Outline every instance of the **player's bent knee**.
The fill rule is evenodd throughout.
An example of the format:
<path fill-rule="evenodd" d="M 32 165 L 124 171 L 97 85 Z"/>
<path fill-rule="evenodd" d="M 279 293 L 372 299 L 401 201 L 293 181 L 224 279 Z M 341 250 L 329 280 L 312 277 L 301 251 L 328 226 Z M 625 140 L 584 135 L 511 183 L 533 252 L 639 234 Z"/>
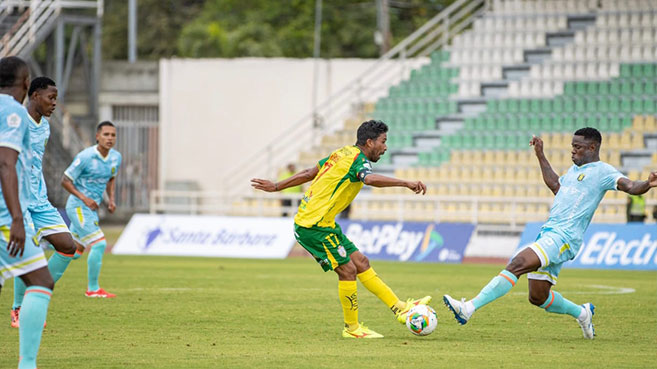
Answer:
<path fill-rule="evenodd" d="M 334 270 L 338 275 L 340 280 L 356 280 L 357 270 L 357 269 L 353 262 L 351 262 L 341 265 L 334 269 Z"/>
<path fill-rule="evenodd" d="M 542 292 L 540 292 L 530 291 L 528 298 L 529 302 L 534 305 L 537 306 L 541 306 L 546 300 L 548 296 L 548 295 Z"/>

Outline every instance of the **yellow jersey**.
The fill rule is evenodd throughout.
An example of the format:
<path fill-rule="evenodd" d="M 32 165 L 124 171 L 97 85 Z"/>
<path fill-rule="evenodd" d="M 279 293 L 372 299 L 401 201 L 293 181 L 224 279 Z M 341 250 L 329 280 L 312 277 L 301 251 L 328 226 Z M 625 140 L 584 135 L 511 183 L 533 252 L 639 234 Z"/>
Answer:
<path fill-rule="evenodd" d="M 346 146 L 332 152 L 328 157 L 318 161 L 319 171 L 302 199 L 295 217 L 295 223 L 300 226 L 308 228 L 314 226 L 335 228 L 335 216 L 345 209 L 354 199 L 362 187 L 364 178 L 372 172 L 371 163 L 357 146 Z"/>

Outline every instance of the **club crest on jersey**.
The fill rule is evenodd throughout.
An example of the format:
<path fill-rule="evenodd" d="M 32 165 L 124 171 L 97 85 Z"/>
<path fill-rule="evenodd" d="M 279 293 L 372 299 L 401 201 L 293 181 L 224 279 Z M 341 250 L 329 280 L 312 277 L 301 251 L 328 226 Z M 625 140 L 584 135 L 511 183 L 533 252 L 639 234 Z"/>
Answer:
<path fill-rule="evenodd" d="M 114 175 L 116 171 L 116 169 L 117 168 L 113 167 L 111 169 L 111 174 Z"/>
<path fill-rule="evenodd" d="M 577 180 L 581 182 L 585 177 L 585 174 L 584 173 L 580 174 L 577 178 Z"/>
<path fill-rule="evenodd" d="M 21 120 L 20 116 L 18 114 L 14 113 L 13 113 L 8 116 L 7 115 L 6 121 L 7 125 L 12 128 L 16 128 L 20 126 Z"/>
<path fill-rule="evenodd" d="M 347 255 L 346 251 L 344 247 L 340 245 L 337 249 L 339 255 L 344 258 L 344 257 L 348 256 Z"/>

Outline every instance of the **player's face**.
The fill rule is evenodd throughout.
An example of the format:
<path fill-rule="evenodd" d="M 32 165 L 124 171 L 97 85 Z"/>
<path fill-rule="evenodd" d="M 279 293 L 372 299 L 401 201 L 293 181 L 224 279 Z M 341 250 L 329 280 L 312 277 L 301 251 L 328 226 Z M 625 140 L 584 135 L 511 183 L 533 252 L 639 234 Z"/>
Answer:
<path fill-rule="evenodd" d="M 573 163 L 579 166 L 587 163 L 592 161 L 591 157 L 592 158 L 595 151 L 594 145 L 590 141 L 586 140 L 583 136 L 575 135 L 574 134 L 571 145 L 572 147 L 571 156 Z"/>
<path fill-rule="evenodd" d="M 99 145 L 104 148 L 109 150 L 115 145 L 116 141 L 116 128 L 111 126 L 103 126 L 100 131 L 96 135 L 96 139 Z"/>
<path fill-rule="evenodd" d="M 33 95 L 36 103 L 37 111 L 44 116 L 49 117 L 54 112 L 56 105 L 57 96 L 58 92 L 56 86 L 48 86 L 48 88 L 37 91 Z"/>
<path fill-rule="evenodd" d="M 373 162 L 377 162 L 384 153 L 386 152 L 387 148 L 386 142 L 387 140 L 387 133 L 383 133 L 376 138 L 378 139 L 373 140 L 372 143 L 373 144 L 371 152 L 371 157 L 367 159 Z"/>

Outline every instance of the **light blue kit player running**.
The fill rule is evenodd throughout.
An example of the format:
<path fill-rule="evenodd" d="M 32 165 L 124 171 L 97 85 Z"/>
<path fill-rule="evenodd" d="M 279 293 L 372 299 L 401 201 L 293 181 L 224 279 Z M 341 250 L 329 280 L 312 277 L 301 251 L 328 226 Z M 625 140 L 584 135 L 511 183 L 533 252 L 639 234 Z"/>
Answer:
<path fill-rule="evenodd" d="M 109 212 L 113 213 L 116 209 L 115 198 L 115 179 L 122 160 L 121 154 L 112 148 L 116 141 L 116 128 L 110 121 L 104 121 L 98 125 L 96 133 L 97 144 L 85 149 L 76 155 L 73 162 L 66 170 L 62 179 L 62 185 L 70 194 L 66 206 L 66 212 L 71 221 L 70 227 L 74 240 L 85 249 L 90 249 L 87 260 L 88 266 L 88 288 L 85 295 L 89 297 L 113 298 L 116 294 L 111 294 L 100 288 L 98 280 L 102 264 L 102 260 L 106 245 L 105 236 L 99 226 L 98 208 L 103 199 L 103 194 L 107 190 L 109 201 L 107 207 Z"/>
<path fill-rule="evenodd" d="M 609 190 L 618 190 L 635 195 L 646 193 L 651 187 L 657 187 L 657 172 L 651 172 L 647 181 L 631 181 L 609 164 L 599 161 L 599 151 L 602 140 L 600 132 L 594 128 L 582 128 L 575 132 L 572 141 L 572 159 L 574 164 L 561 178 L 554 172 L 544 154 L 542 140 L 534 136 L 530 142 L 533 146 L 540 165 L 544 182 L 556 196 L 552 205 L 548 219 L 534 243 L 520 250 L 505 268 L 484 287 L 476 297 L 469 301 L 452 299 L 449 295 L 444 295 L 443 300 L 460 324 L 466 324 L 475 311 L 506 294 L 516 283 L 520 276 L 528 273 L 529 300 L 533 304 L 551 313 L 567 314 L 577 319 L 585 338 L 593 339 L 595 335 L 592 320 L 595 306 L 589 302 L 578 306 L 550 288 L 557 283 L 558 275 L 563 263 L 575 258 L 582 244 L 582 238 L 604 194 Z"/>
<path fill-rule="evenodd" d="M 43 174 L 43 158 L 47 142 L 50 135 L 50 127 L 46 117 L 50 117 L 56 106 L 57 88 L 54 81 L 46 77 L 37 77 L 31 82 L 28 94 L 29 100 L 27 109 L 31 152 L 33 156 L 31 168 L 30 183 L 30 198 L 28 207 L 36 234 L 37 243 L 45 249 L 51 244 L 55 250 L 48 262 L 48 268 L 55 283 L 58 281 L 74 257 L 76 247 L 67 226 L 56 208 L 52 206 L 48 199 L 46 183 Z M 14 301 L 11 312 L 11 327 L 19 327 L 19 316 L 26 287 L 21 278 L 15 278 L 14 283 Z"/>
<path fill-rule="evenodd" d="M 35 233 L 32 227 L 28 208 L 30 189 L 30 167 L 32 162 L 28 126 L 28 113 L 21 103 L 25 98 L 29 87 L 29 70 L 27 64 L 19 58 L 11 56 L 0 59 L 0 289 L 7 278 L 20 277 L 27 286 L 20 318 L 19 341 L 19 361 L 18 368 L 35 368 L 38 351 L 54 283 L 47 267 L 47 262 L 42 249 L 38 247 L 34 241 Z"/>

